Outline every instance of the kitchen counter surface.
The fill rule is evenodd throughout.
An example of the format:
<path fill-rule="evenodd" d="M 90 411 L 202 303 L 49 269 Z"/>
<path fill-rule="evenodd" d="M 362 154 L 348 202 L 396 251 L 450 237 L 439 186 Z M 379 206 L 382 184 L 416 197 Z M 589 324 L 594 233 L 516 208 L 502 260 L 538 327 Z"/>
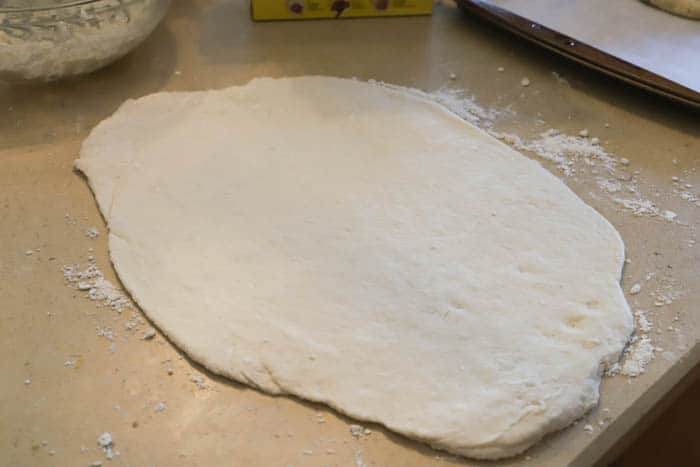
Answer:
<path fill-rule="evenodd" d="M 252 23 L 246 1 L 183 0 L 175 2 L 165 21 L 141 48 L 109 68 L 76 80 L 52 84 L 0 85 L 0 349 L 4 357 L 0 372 L 0 464 L 11 466 L 78 466 L 101 460 L 107 465 L 211 466 L 215 465 L 326 466 L 528 465 L 535 466 L 589 465 L 602 459 L 673 386 L 697 364 L 699 357 L 700 245 L 695 245 L 700 207 L 681 193 L 700 194 L 700 114 L 589 71 L 461 14 L 449 1 L 438 4 L 433 17 L 270 23 Z M 628 298 L 633 310 L 643 309 L 654 328 L 648 334 L 658 351 L 643 375 L 606 377 L 602 384 L 600 406 L 574 426 L 548 437 L 525 454 L 499 463 L 482 463 L 452 456 L 370 424 L 371 434 L 353 438 L 347 425 L 355 422 L 324 407 L 288 397 L 272 397 L 218 377 L 189 360 L 160 334 L 149 340 L 141 339 L 148 326 L 137 309 L 119 313 L 85 298 L 83 292 L 67 287 L 61 267 L 86 262 L 90 254 L 110 282 L 119 283 L 109 263 L 105 225 L 84 179 L 71 169 L 82 141 L 95 124 L 112 113 L 124 100 L 159 91 L 196 90 L 242 84 L 257 76 L 287 76 L 316 74 L 373 79 L 433 91 L 443 88 L 463 91 L 483 108 L 492 110 L 493 129 L 531 140 L 550 127 L 575 136 L 584 127 L 618 160 L 629 159 L 629 167 L 618 164 L 612 180 L 637 184 L 636 195 L 601 187 L 600 177 L 611 175 L 584 169 L 568 178 L 548 160 L 544 164 L 614 224 L 625 240 L 629 259 L 623 274 L 624 290 L 639 282 L 643 291 Z M 678 217 L 635 215 L 614 199 L 648 198 L 661 212 L 672 211 Z M 110 431 L 118 455 L 110 463 L 97 448 L 97 436 Z M 91 240 L 84 232 L 93 225 L 101 235 Z M 657 307 L 661 295 L 671 301 Z M 520 86 L 526 76 L 531 85 Z"/>

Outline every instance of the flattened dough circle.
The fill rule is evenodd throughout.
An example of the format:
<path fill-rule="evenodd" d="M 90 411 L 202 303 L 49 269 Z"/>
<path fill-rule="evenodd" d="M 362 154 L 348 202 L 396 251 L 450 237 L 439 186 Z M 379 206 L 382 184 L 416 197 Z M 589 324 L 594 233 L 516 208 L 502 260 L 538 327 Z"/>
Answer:
<path fill-rule="evenodd" d="M 352 80 L 318 77 L 257 79 L 244 86 L 205 92 L 155 94 L 127 103 L 92 131 L 75 166 L 86 175 L 109 226 L 110 256 L 123 283 L 146 313 L 182 350 L 213 371 L 273 394 L 290 394 L 327 404 L 357 419 L 378 422 L 397 432 L 451 452 L 479 458 L 497 458 L 520 453 L 547 433 L 565 427 L 597 403 L 601 365 L 617 360 L 631 332 L 632 318 L 619 284 L 625 249 L 616 229 L 545 169 L 415 92 Z"/>
<path fill-rule="evenodd" d="M 645 0 L 649 3 L 659 8 L 677 15 L 695 19 L 700 19 L 700 0 Z"/>

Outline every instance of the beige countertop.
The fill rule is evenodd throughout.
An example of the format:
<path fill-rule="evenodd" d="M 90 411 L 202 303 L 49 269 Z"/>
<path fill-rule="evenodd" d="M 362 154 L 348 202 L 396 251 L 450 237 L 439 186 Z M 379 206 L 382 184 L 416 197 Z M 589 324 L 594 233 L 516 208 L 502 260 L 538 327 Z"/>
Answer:
<path fill-rule="evenodd" d="M 102 459 L 106 465 L 157 466 L 264 466 L 591 465 L 631 430 L 633 425 L 699 361 L 700 245 L 692 246 L 700 217 L 700 207 L 680 197 L 676 175 L 689 192 L 700 194 L 700 114 L 589 71 L 462 15 L 449 1 L 437 6 L 433 17 L 272 23 L 251 23 L 246 0 L 177 0 L 163 24 L 143 46 L 122 61 L 96 74 L 63 83 L 17 86 L 0 84 L 0 347 L 3 357 L 0 374 L 0 464 L 11 466 L 81 466 Z M 152 340 L 140 339 L 148 324 L 138 322 L 139 311 L 117 313 L 85 298 L 84 293 L 66 286 L 61 269 L 64 264 L 85 263 L 91 254 L 108 279 L 118 283 L 108 259 L 105 227 L 85 180 L 71 169 L 82 141 L 95 124 L 112 113 L 126 99 L 164 90 L 198 90 L 244 83 L 254 77 L 310 74 L 370 78 L 431 91 L 444 87 L 466 90 L 480 106 L 500 111 L 493 128 L 531 139 L 551 126 L 571 135 L 586 127 L 616 157 L 629 159 L 641 192 L 661 208 L 675 212 L 679 217 L 672 223 L 660 217 L 635 216 L 615 203 L 612 195 L 601 192 L 593 175 L 567 177 L 566 183 L 614 224 L 625 240 L 631 263 L 624 268 L 623 287 L 642 283 L 642 293 L 627 298 L 634 309 L 645 309 L 655 329 L 649 334 L 659 351 L 645 373 L 638 377 L 610 376 L 602 382 L 600 406 L 579 423 L 547 438 L 524 455 L 501 463 L 479 463 L 442 453 L 371 424 L 372 433 L 355 440 L 347 430 L 352 421 L 324 407 L 287 397 L 271 397 L 219 378 L 187 359 L 159 334 Z M 118 455 L 108 464 L 95 439 L 105 431 L 111 432 Z M 655 290 L 675 294 L 672 304 L 655 307 Z M 95 225 L 102 235 L 89 239 L 84 230 Z M 204 389 L 190 380 L 195 374 L 204 377 Z M 519 83 L 526 75 L 532 83 L 526 88 Z M 159 401 L 166 403 L 163 412 L 154 410 Z M 564 177 L 552 164 L 542 163 L 558 175 Z M 136 329 L 126 330 L 127 322 L 136 322 Z M 592 434 L 582 428 L 590 423 Z"/>

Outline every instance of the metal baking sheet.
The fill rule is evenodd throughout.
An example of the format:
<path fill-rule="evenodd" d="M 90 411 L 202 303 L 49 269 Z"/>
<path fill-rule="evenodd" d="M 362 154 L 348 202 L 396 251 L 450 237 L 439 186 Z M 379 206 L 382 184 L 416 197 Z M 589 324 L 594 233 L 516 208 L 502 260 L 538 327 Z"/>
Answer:
<path fill-rule="evenodd" d="M 700 93 L 700 21 L 680 17 L 658 9 L 638 0 L 550 0 L 488 0 L 488 2 L 565 34 L 695 91 Z"/>

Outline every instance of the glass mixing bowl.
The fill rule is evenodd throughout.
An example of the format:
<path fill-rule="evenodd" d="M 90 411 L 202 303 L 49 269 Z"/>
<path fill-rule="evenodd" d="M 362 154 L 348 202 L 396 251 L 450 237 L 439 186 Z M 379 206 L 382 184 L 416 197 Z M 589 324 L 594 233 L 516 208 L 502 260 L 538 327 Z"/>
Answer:
<path fill-rule="evenodd" d="M 170 4 L 170 0 L 0 0 L 0 79 L 7 81 L 18 81 L 33 80 L 48 81 L 91 72 L 120 58 L 140 44 L 154 29 L 164 16 Z"/>

